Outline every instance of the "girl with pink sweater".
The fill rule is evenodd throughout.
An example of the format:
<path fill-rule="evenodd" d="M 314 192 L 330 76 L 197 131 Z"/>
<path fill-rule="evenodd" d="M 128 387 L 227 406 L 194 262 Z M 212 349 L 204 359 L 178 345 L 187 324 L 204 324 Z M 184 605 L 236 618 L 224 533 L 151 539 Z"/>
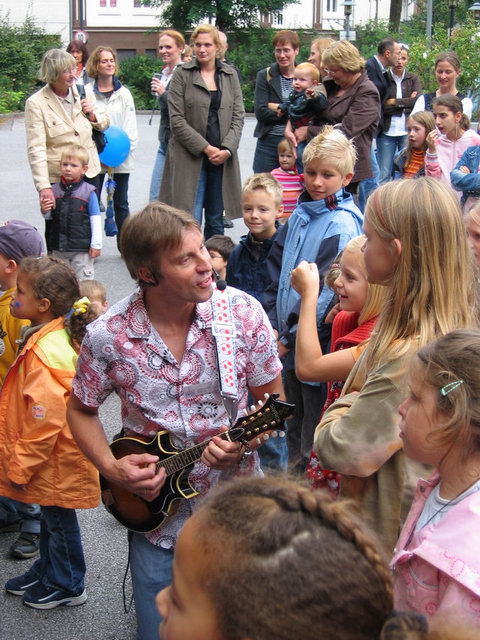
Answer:
<path fill-rule="evenodd" d="M 433 112 L 436 124 L 436 129 L 430 132 L 427 137 L 427 151 L 425 159 L 425 167 L 426 175 L 436 178 L 445 184 L 451 186 L 450 173 L 455 167 L 462 154 L 468 147 L 480 145 L 480 136 L 470 129 L 470 122 L 468 116 L 463 111 L 462 101 L 456 96 L 448 94 L 435 98 L 433 105 Z M 457 192 L 459 200 L 462 193 Z"/>
<path fill-rule="evenodd" d="M 415 612 L 431 617 L 440 612 L 454 619 L 480 625 L 480 558 L 478 552 L 478 533 L 480 525 L 480 375 L 478 364 L 480 357 L 480 329 L 463 329 L 453 331 L 421 349 L 412 362 L 408 377 L 408 396 L 400 407 L 400 436 L 405 454 L 416 461 L 434 466 L 436 470 L 429 480 L 418 480 L 415 498 L 399 538 L 391 565 L 395 575 L 394 587 L 395 609 Z"/>

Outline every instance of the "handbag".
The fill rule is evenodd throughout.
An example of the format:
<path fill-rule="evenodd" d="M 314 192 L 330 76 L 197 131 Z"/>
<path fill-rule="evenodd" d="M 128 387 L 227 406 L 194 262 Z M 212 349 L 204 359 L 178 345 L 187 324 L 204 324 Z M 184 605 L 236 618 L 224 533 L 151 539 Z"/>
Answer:
<path fill-rule="evenodd" d="M 92 138 L 94 142 L 97 149 L 98 154 L 102 153 L 105 148 L 107 141 L 106 137 L 103 131 L 99 131 L 92 126 Z M 77 90 L 81 99 L 86 99 L 86 93 L 84 85 L 76 84 Z"/>

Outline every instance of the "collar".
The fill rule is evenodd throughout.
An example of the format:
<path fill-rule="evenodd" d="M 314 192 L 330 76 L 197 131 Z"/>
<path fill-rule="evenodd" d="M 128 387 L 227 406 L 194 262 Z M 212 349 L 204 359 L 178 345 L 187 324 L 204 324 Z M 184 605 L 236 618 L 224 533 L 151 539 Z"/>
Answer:
<path fill-rule="evenodd" d="M 332 210 L 337 208 L 338 203 L 350 197 L 351 194 L 342 187 L 339 191 L 334 194 L 327 197 L 327 198 L 315 201 L 311 197 L 306 189 L 300 196 L 298 201 L 302 204 L 317 203 L 322 203 L 327 209 Z"/>
<path fill-rule="evenodd" d="M 61 188 L 65 191 L 70 190 L 72 190 L 77 186 L 83 181 L 83 178 L 75 182 L 73 182 L 67 183 L 64 178 L 65 177 L 61 176 L 60 183 Z"/>
<path fill-rule="evenodd" d="M 122 82 L 117 78 L 119 77 L 113 76 L 112 83 L 113 81 L 113 92 L 115 92 L 119 90 L 122 86 Z M 102 92 L 99 91 L 97 81 L 95 78 L 94 85 L 94 93 L 102 95 Z"/>
<path fill-rule="evenodd" d="M 215 68 L 216 72 L 220 71 L 228 75 L 232 75 L 236 72 L 232 67 L 228 65 L 223 63 L 218 59 L 216 59 L 215 64 Z M 200 67 L 198 63 L 198 60 L 194 58 L 194 59 L 181 65 L 183 69 L 192 70 L 198 70 L 200 73 Z"/>
<path fill-rule="evenodd" d="M 399 77 L 395 74 L 394 73 L 392 69 L 390 69 L 389 72 L 393 80 L 398 83 L 403 81 L 405 78 L 407 72 L 405 68 L 401 76 Z"/>
<path fill-rule="evenodd" d="M 152 332 L 152 327 L 144 301 L 144 294 L 142 289 L 138 289 L 132 296 L 131 303 L 127 306 L 126 321 L 126 332 L 129 337 L 141 339 L 148 339 Z M 204 330 L 211 326 L 212 316 L 211 304 L 210 299 L 208 301 L 196 304 L 195 314 L 192 320 L 190 327 L 196 326 L 199 330 Z"/>
<path fill-rule="evenodd" d="M 387 69 L 382 63 L 378 57 L 379 56 L 375 55 L 373 56 L 377 63 L 379 65 L 382 72 L 382 73 L 386 71 Z"/>

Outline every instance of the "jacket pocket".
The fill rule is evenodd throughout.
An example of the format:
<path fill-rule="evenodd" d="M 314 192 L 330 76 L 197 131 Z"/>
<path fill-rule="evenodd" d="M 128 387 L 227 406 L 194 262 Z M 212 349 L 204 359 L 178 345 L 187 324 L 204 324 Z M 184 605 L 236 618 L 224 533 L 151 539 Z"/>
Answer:
<path fill-rule="evenodd" d="M 69 127 L 66 123 L 59 119 L 54 119 L 56 120 L 46 121 L 48 136 L 52 138 L 55 138 L 71 131 L 71 127 Z"/>

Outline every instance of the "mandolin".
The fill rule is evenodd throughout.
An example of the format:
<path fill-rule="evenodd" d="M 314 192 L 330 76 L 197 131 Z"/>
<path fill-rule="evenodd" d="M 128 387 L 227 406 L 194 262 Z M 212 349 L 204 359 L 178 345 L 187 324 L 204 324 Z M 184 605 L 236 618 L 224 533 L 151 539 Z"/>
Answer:
<path fill-rule="evenodd" d="M 160 457 L 155 467 L 165 469 L 167 477 L 158 497 L 150 502 L 100 476 L 101 496 L 106 509 L 123 525 L 136 532 L 148 532 L 158 527 L 167 517 L 175 512 L 181 499 L 189 499 L 199 494 L 189 483 L 189 474 L 195 462 L 199 460 L 212 438 L 206 440 L 187 449 L 181 450 L 173 445 L 169 431 L 160 431 L 150 442 L 141 436 L 131 436 L 118 438 L 110 444 L 114 457 L 119 459 L 127 455 L 149 453 Z M 231 429 L 218 434 L 221 438 L 231 441 L 239 441 L 244 444 L 266 432 L 282 428 L 283 421 L 293 414 L 294 405 L 278 400 L 278 394 L 271 394 L 257 411 L 251 414 L 240 418 Z"/>

